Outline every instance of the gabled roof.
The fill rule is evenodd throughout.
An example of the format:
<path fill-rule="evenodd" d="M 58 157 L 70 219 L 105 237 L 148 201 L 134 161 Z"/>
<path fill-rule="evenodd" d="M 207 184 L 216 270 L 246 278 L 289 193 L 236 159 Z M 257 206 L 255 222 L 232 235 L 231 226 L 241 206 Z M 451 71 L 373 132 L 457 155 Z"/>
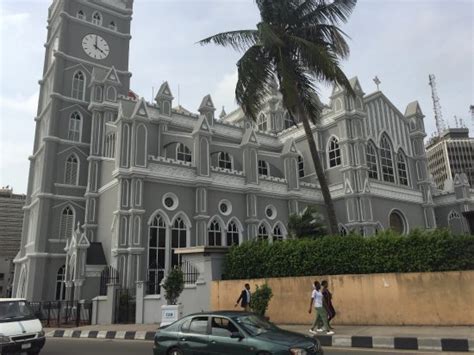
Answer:
<path fill-rule="evenodd" d="M 155 95 L 155 100 L 161 99 L 163 98 L 171 100 L 174 99 L 171 90 L 167 81 L 165 81 L 160 87 L 156 96 Z"/>
<path fill-rule="evenodd" d="M 198 109 L 199 111 L 204 110 L 215 110 L 215 109 L 210 93 L 203 98 L 201 103 Z"/>
<path fill-rule="evenodd" d="M 210 130 L 210 126 L 206 116 L 204 115 L 200 115 L 194 127 L 192 134 L 197 134 L 195 133 L 202 132 L 211 133 Z"/>
<path fill-rule="evenodd" d="M 136 104 L 132 113 L 132 116 L 130 117 L 133 117 L 137 115 L 147 117 L 149 117 L 147 106 L 145 99 L 142 97 Z"/>
<path fill-rule="evenodd" d="M 251 128 L 247 128 L 244 134 L 242 139 L 241 144 L 242 145 L 250 144 L 259 145 L 259 142 L 257 136 L 253 127 L 249 127 Z"/>
<path fill-rule="evenodd" d="M 405 112 L 405 116 L 407 117 L 415 115 L 423 115 L 418 101 L 413 101 L 407 105 Z"/>
<path fill-rule="evenodd" d="M 350 84 L 355 93 L 358 93 L 364 95 L 364 93 L 360 84 L 359 80 L 357 76 L 354 77 L 349 80 L 349 82 Z"/>
<path fill-rule="evenodd" d="M 294 139 L 289 139 L 285 141 L 282 151 L 282 155 L 291 154 L 298 154 Z"/>

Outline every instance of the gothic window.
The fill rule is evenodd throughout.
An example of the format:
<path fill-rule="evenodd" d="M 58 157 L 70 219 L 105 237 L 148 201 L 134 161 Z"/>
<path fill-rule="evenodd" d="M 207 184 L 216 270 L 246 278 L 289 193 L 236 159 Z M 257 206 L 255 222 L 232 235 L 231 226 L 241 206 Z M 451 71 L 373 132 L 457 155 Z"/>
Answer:
<path fill-rule="evenodd" d="M 267 162 L 263 160 L 259 160 L 258 163 L 258 174 L 261 175 L 268 176 L 269 174 L 269 169 L 268 164 Z"/>
<path fill-rule="evenodd" d="M 265 224 L 262 223 L 258 228 L 258 230 L 257 239 L 262 241 L 264 240 L 268 240 L 268 232 L 266 227 Z"/>
<path fill-rule="evenodd" d="M 405 156 L 403 152 L 399 150 L 397 161 L 398 174 L 399 178 L 399 183 L 402 185 L 408 186 L 409 185 L 408 180 L 407 165 Z"/>
<path fill-rule="evenodd" d="M 102 100 L 102 94 L 103 92 L 101 87 L 100 86 L 96 86 L 94 89 L 95 94 L 94 96 L 94 100 L 98 102 L 101 102 Z"/>
<path fill-rule="evenodd" d="M 57 273 L 56 282 L 55 296 L 55 300 L 64 300 L 65 298 L 65 265 L 64 265 L 59 268 L 59 269 Z"/>
<path fill-rule="evenodd" d="M 113 86 L 107 88 L 107 100 L 110 101 L 114 102 L 116 101 L 116 97 L 117 93 L 115 87 L 111 87 Z"/>
<path fill-rule="evenodd" d="M 367 148 L 366 157 L 368 169 L 369 178 L 375 179 L 379 179 L 378 178 L 377 155 L 375 145 L 371 142 L 369 141 Z"/>
<path fill-rule="evenodd" d="M 209 246 L 221 246 L 222 244 L 222 233 L 220 225 L 216 220 L 213 220 L 210 225 L 208 231 L 208 242 Z"/>
<path fill-rule="evenodd" d="M 293 126 L 294 124 L 294 123 L 289 113 L 287 111 L 284 116 L 284 129 L 287 129 Z"/>
<path fill-rule="evenodd" d="M 76 71 L 73 76 L 72 87 L 72 97 L 79 100 L 84 100 L 85 96 L 85 76 L 83 72 L 81 71 Z"/>
<path fill-rule="evenodd" d="M 407 232 L 406 223 L 405 219 L 402 213 L 396 210 L 395 210 L 393 211 L 392 211 L 389 217 L 389 224 L 391 229 L 397 233 L 402 234 L 406 233 Z"/>
<path fill-rule="evenodd" d="M 186 146 L 182 143 L 179 143 L 177 146 L 177 153 L 176 158 L 177 160 L 187 162 L 191 162 L 192 158 L 191 150 Z"/>
<path fill-rule="evenodd" d="M 109 24 L 109 28 L 115 31 L 117 31 L 117 26 L 115 22 L 113 21 L 112 20 Z"/>
<path fill-rule="evenodd" d="M 160 284 L 164 277 L 165 273 L 166 243 L 166 224 L 161 216 L 157 215 L 153 220 L 149 228 L 149 239 L 148 262 L 148 294 L 160 294 Z"/>
<path fill-rule="evenodd" d="M 73 154 L 73 155 L 69 156 L 67 160 L 66 159 L 65 170 L 65 184 L 70 185 L 78 185 L 78 176 L 79 164 L 77 156 Z"/>
<path fill-rule="evenodd" d="M 65 240 L 72 236 L 73 227 L 74 223 L 74 212 L 71 207 L 67 206 L 62 212 L 61 215 L 60 220 L 59 239 L 61 239 Z"/>
<path fill-rule="evenodd" d="M 381 171 L 383 180 L 389 182 L 395 182 L 394 175 L 394 171 L 392 157 L 392 150 L 391 145 L 386 134 L 382 138 L 380 147 Z"/>
<path fill-rule="evenodd" d="M 108 158 L 114 158 L 115 154 L 115 133 L 109 133 L 105 138 L 105 149 L 104 156 Z"/>
<path fill-rule="evenodd" d="M 102 23 L 102 15 L 98 12 L 94 12 L 92 16 L 92 23 L 96 25 L 101 25 Z"/>
<path fill-rule="evenodd" d="M 73 112 L 70 117 L 69 122 L 68 139 L 72 141 L 79 142 L 81 139 L 81 115 L 77 112 Z"/>
<path fill-rule="evenodd" d="M 218 155 L 218 166 L 221 168 L 232 170 L 232 160 L 230 154 L 226 152 L 219 152 Z"/>
<path fill-rule="evenodd" d="M 76 15 L 78 19 L 85 20 L 86 18 L 86 17 L 85 13 L 81 10 L 79 10 Z"/>
<path fill-rule="evenodd" d="M 283 241 L 283 234 L 280 226 L 278 225 L 276 225 L 273 230 L 273 241 Z"/>
<path fill-rule="evenodd" d="M 302 156 L 300 154 L 298 157 L 298 173 L 300 178 L 304 177 L 305 176 L 304 165 L 304 161 Z"/>
<path fill-rule="evenodd" d="M 238 245 L 239 243 L 239 234 L 237 225 L 235 222 L 231 221 L 228 225 L 227 230 L 227 235 L 226 233 L 227 241 L 227 246 Z"/>
<path fill-rule="evenodd" d="M 268 127 L 268 121 L 264 113 L 260 114 L 257 120 L 257 124 L 258 130 L 263 131 L 267 131 Z"/>
<path fill-rule="evenodd" d="M 179 266 L 181 262 L 181 258 L 179 254 L 175 254 L 175 249 L 182 248 L 186 247 L 187 234 L 187 230 L 186 225 L 182 219 L 182 218 L 178 217 L 175 221 L 172 228 L 171 233 L 171 267 Z"/>
<path fill-rule="evenodd" d="M 338 166 L 341 164 L 341 154 L 338 140 L 336 137 L 332 137 L 329 142 L 328 153 L 329 166 L 330 168 Z"/>

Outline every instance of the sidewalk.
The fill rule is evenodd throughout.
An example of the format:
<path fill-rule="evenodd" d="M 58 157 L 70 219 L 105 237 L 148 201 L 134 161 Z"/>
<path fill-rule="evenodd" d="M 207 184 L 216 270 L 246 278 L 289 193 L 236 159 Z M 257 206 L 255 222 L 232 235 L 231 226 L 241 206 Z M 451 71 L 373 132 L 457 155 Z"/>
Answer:
<path fill-rule="evenodd" d="M 469 351 L 474 352 L 474 326 L 448 327 L 408 326 L 335 326 L 336 334 L 332 336 L 320 335 L 316 336 L 323 346 L 396 349 L 442 351 Z M 115 324 L 111 325 L 95 325 L 64 329 L 46 328 L 45 331 L 48 337 L 96 338 L 105 339 L 153 340 L 154 334 L 158 328 L 158 324 Z M 308 334 L 309 325 L 278 325 L 284 329 L 304 334 Z"/>

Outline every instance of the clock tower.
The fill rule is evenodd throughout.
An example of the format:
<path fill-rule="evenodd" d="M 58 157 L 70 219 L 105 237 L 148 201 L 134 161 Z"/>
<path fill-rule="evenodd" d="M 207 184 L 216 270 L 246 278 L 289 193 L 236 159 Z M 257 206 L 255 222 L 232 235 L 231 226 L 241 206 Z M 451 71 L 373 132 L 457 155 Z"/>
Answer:
<path fill-rule="evenodd" d="M 129 70 L 129 45 L 133 0 L 54 0 L 49 9 L 43 75 L 39 82 L 40 88 L 33 153 L 29 158 L 30 167 L 22 235 L 21 249 L 15 260 L 15 275 L 13 296 L 36 300 L 65 299 L 68 286 L 77 290 L 67 297 L 78 297 L 77 289 L 81 289 L 80 272 L 66 262 L 67 243 L 76 229 L 86 236 L 89 242 L 94 241 L 96 231 L 97 187 L 102 161 L 107 158 L 104 151 L 104 142 L 107 122 L 115 119 L 118 108 L 117 97 L 128 94 L 131 74 Z M 60 281 L 68 279 L 66 273 L 75 273 L 77 284 L 64 286 Z"/>

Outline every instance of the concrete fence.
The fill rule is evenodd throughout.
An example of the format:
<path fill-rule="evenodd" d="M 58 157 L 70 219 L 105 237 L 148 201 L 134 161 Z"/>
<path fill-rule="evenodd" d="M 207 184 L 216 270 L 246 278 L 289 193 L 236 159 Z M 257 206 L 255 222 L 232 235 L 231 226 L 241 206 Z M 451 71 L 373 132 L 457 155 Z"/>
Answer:
<path fill-rule="evenodd" d="M 273 322 L 283 324 L 309 324 L 312 320 L 314 313 L 308 314 L 313 281 L 326 279 L 329 283 L 329 288 L 333 294 L 333 302 L 337 312 L 334 324 L 347 325 L 474 325 L 474 271 L 454 272 L 366 274 L 368 275 L 343 275 L 277 278 L 248 280 L 212 281 L 211 306 L 213 310 L 234 309 L 234 304 L 246 282 L 250 283 L 252 290 L 266 281 L 273 291 L 273 295 L 267 314 Z"/>

